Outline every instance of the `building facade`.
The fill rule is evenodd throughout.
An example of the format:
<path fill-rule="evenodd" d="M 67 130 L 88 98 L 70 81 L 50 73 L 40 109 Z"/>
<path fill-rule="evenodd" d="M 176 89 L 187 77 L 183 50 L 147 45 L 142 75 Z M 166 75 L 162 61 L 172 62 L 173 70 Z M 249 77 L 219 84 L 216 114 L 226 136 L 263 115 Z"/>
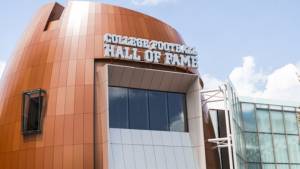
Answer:
<path fill-rule="evenodd" d="M 212 162 L 219 157 L 211 153 L 213 158 L 206 158 L 205 151 L 213 151 L 205 145 L 201 101 L 200 90 L 204 87 L 197 70 L 198 58 L 195 49 L 187 46 L 176 30 L 170 26 L 152 17 L 127 9 L 115 6 L 98 3 L 82 1 L 70 1 L 66 7 L 54 3 L 43 6 L 34 17 L 14 53 L 4 73 L 1 83 L 0 120 L 0 169 L 13 169 L 17 168 L 28 169 L 58 169 L 62 168 L 87 169 L 128 169 L 155 168 L 170 169 L 176 168 L 199 169 L 207 168 L 207 164 L 213 168 L 219 168 L 218 163 Z"/>
<path fill-rule="evenodd" d="M 43 6 L 34 17 L 15 50 L 1 80 L 0 96 L 0 169 L 7 169 L 204 169 L 249 168 L 284 167 L 297 168 L 299 163 L 299 145 L 295 142 L 298 137 L 295 125 L 296 106 L 273 106 L 269 104 L 250 103 L 229 95 L 233 90 L 228 92 L 227 98 L 230 111 L 225 110 L 230 116 L 230 128 L 222 115 L 218 121 L 208 110 L 202 94 L 203 83 L 198 71 L 198 58 L 196 49 L 188 46 L 174 28 L 150 16 L 124 8 L 105 4 L 83 1 L 70 1 L 66 7 L 56 3 Z M 221 149 L 208 139 L 227 137 L 232 143 Z M 266 117 L 270 115 L 268 123 Z"/>
<path fill-rule="evenodd" d="M 232 146 L 232 162 L 235 168 L 242 169 L 293 169 L 300 168 L 300 152 L 299 121 L 300 103 L 288 101 L 271 100 L 255 98 L 242 97 L 237 95 L 232 85 L 226 83 L 229 112 L 229 119 L 227 122 L 225 115 L 226 110 L 222 109 L 211 109 L 209 110 L 211 118 L 217 138 L 227 138 L 228 134 L 225 128 L 226 123 L 230 123 L 230 135 Z M 221 165 L 223 169 L 230 168 L 229 161 L 229 154 L 227 148 L 223 147 L 219 149 L 219 153 L 221 161 Z"/>
<path fill-rule="evenodd" d="M 244 168 L 255 169 L 259 168 L 266 169 L 295 169 L 300 168 L 300 158 L 299 125 L 297 119 L 297 115 L 299 104 L 283 103 L 284 102 L 278 103 L 270 101 L 256 100 L 244 98 L 239 99 L 240 104 L 238 109 L 237 114 L 233 115 L 235 132 L 236 148 L 236 154 L 237 166 L 242 169 Z"/>

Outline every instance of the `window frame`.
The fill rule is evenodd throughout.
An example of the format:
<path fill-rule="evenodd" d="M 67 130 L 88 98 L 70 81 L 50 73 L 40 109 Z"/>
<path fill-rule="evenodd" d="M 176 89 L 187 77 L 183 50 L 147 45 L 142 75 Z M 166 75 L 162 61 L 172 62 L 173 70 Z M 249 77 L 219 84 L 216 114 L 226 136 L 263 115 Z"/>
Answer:
<path fill-rule="evenodd" d="M 148 103 L 149 119 L 149 130 L 159 131 L 170 131 L 169 120 L 168 105 L 168 101 L 167 92 L 160 91 L 148 90 Z M 152 112 L 153 110 L 151 109 L 155 106 L 150 106 L 150 103 L 153 102 L 151 95 L 151 94 L 155 94 L 153 96 L 156 94 L 161 94 L 164 98 L 163 97 L 164 103 L 163 102 L 165 111 L 163 115 L 165 115 L 165 119 L 161 119 L 164 120 L 165 120 L 166 123 L 165 130 L 163 129 L 153 129 L 156 127 L 152 126 L 153 123 L 151 118 L 156 119 L 154 118 L 156 114 Z"/>
<path fill-rule="evenodd" d="M 128 94 L 128 120 L 129 128 L 132 129 L 136 129 L 147 130 L 147 128 L 150 129 L 150 123 L 149 100 L 149 95 L 147 90 L 141 89 L 137 89 L 127 88 Z M 144 109 L 144 111 L 139 111 L 139 109 Z M 143 120 L 144 124 L 139 123 Z M 145 104 L 147 105 L 142 105 Z M 130 120 L 133 119 L 135 120 Z"/>
<path fill-rule="evenodd" d="M 108 88 L 108 118 L 109 128 L 111 124 L 115 126 L 110 128 L 129 128 L 129 98 L 128 94 L 129 96 L 129 92 L 126 88 L 122 87 L 110 86 Z M 121 90 L 126 89 L 125 96 L 126 94 L 126 98 L 123 98 L 125 99 L 121 101 L 125 101 L 123 106 L 126 105 L 126 110 L 123 115 L 124 115 L 124 119 L 126 120 L 124 124 L 122 120 L 119 124 L 117 123 L 112 124 L 110 120 L 111 120 L 110 117 L 111 113 L 110 115 L 111 110 L 110 103 L 111 105 L 110 99 L 110 95 L 112 94 L 111 92 L 116 89 L 112 89 L 114 88 L 118 88 L 117 89 L 121 88 Z"/>
<path fill-rule="evenodd" d="M 43 118 L 42 118 L 44 114 L 46 102 L 46 91 L 40 88 L 39 89 L 35 89 L 27 91 L 24 91 L 22 94 L 22 110 L 21 114 L 22 124 L 21 131 L 22 129 L 22 134 L 26 136 L 27 135 L 38 134 L 42 133 L 42 130 Z M 27 124 L 28 118 L 27 119 L 24 117 L 30 113 L 28 112 L 24 112 L 26 111 L 25 108 L 26 106 L 30 106 L 31 99 L 37 97 L 38 97 L 39 106 L 38 109 L 38 125 L 36 130 L 26 128 L 25 125 Z M 26 104 L 26 97 L 30 97 L 28 98 L 29 103 Z M 32 97 L 32 95 L 34 95 L 37 94 L 37 96 L 36 97 Z M 26 122 L 24 121 L 26 120 Z"/>
<path fill-rule="evenodd" d="M 108 85 L 108 88 L 113 87 L 120 88 L 124 88 L 128 90 L 128 100 L 129 98 L 129 90 L 132 89 L 144 90 L 147 94 L 147 103 L 148 115 L 149 125 L 149 129 L 146 130 L 160 131 L 178 132 L 189 132 L 188 117 L 187 102 L 186 93 L 180 92 L 165 91 L 149 89 L 136 88 L 126 87 L 122 86 Z M 165 92 L 166 96 L 167 111 L 168 119 L 168 130 L 154 130 L 150 128 L 150 119 L 149 102 L 149 92 L 152 92 L 150 91 L 157 92 Z M 184 98 L 184 101 L 181 103 L 185 104 L 183 105 L 184 113 L 183 111 L 184 117 L 184 131 L 174 131 L 170 130 L 169 121 L 168 98 L 167 94 L 169 93 L 173 93 L 182 94 Z M 130 119 L 129 114 L 130 114 L 129 110 L 130 104 L 128 101 L 128 124 L 130 123 Z M 133 129 L 135 128 L 130 128 L 130 125 L 127 126 L 129 127 L 125 129 Z M 110 111 L 108 114 L 108 118 L 110 118 Z M 144 130 L 146 129 L 135 129 L 138 130 Z M 108 127 L 111 128 L 111 126 Z M 109 102 L 109 97 L 108 100 Z"/>
<path fill-rule="evenodd" d="M 167 98 L 167 102 L 168 123 L 169 131 L 180 132 L 189 132 L 187 112 L 187 103 L 186 94 L 184 93 L 172 92 L 166 92 Z M 183 112 L 184 128 L 183 130 L 185 131 L 177 131 L 171 130 L 171 123 L 170 114 L 169 95 L 170 93 L 173 94 L 182 94 L 184 99 L 182 103 L 183 103 L 183 108 L 182 106 Z"/>

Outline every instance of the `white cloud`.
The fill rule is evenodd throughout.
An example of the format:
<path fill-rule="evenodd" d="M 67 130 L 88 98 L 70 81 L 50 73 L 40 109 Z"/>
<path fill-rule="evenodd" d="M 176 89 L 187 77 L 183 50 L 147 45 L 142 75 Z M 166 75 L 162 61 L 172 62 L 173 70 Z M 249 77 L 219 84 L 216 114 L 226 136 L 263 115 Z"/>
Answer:
<path fill-rule="evenodd" d="M 0 78 L 1 78 L 5 68 L 6 64 L 6 62 L 4 61 L 0 61 Z"/>
<path fill-rule="evenodd" d="M 296 66 L 299 72 L 300 70 L 300 62 L 296 64 Z"/>
<path fill-rule="evenodd" d="M 131 2 L 135 5 L 142 6 L 151 5 L 149 6 L 153 6 L 163 3 L 174 2 L 177 0 L 131 0 Z"/>
<path fill-rule="evenodd" d="M 232 82 L 239 95 L 244 96 L 264 98 L 268 99 L 287 100 L 293 101 L 300 102 L 300 83 L 296 73 L 300 74 L 300 64 L 287 64 L 268 73 L 263 70 L 260 70 L 256 67 L 254 57 L 248 56 L 243 58 L 243 64 L 240 66 L 233 69 L 229 76 L 229 78 Z M 210 86 L 214 87 L 222 81 L 209 75 L 204 75 L 204 84 L 210 87 Z"/>
<path fill-rule="evenodd" d="M 235 87 L 240 95 L 249 96 L 249 95 L 253 96 L 257 96 L 261 95 L 261 91 L 259 90 L 259 86 L 264 86 L 266 79 L 267 75 L 266 75 L 261 71 L 257 71 L 253 56 L 248 56 L 243 58 L 243 62 L 242 66 L 234 68 L 231 73 L 230 72 L 229 78 L 233 83 Z"/>
<path fill-rule="evenodd" d="M 297 74 L 299 82 L 300 80 L 300 61 L 296 66 L 298 70 Z"/>
<path fill-rule="evenodd" d="M 211 89 L 218 88 L 218 86 L 219 86 L 223 83 L 224 83 L 223 81 L 210 75 L 211 74 L 205 74 L 201 76 L 202 79 L 204 83 L 204 89 Z"/>
<path fill-rule="evenodd" d="M 296 66 L 296 65 L 292 64 L 288 64 L 274 71 L 268 76 L 267 80 L 266 87 L 262 94 L 262 97 L 267 98 L 274 98 L 287 100 L 291 100 L 300 102 L 300 81 L 298 81 L 297 73 L 299 73 L 299 71 Z"/>

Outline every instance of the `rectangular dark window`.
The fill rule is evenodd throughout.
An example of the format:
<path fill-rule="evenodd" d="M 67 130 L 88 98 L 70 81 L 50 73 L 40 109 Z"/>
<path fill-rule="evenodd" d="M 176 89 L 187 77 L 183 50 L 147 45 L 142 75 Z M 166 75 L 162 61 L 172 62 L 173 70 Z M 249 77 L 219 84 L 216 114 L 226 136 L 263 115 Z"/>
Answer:
<path fill-rule="evenodd" d="M 41 89 L 37 89 L 37 90 L 28 91 L 23 93 L 23 101 L 22 120 L 22 128 L 23 134 L 29 134 L 40 133 L 42 128 L 42 118 L 43 110 L 45 103 L 45 96 L 46 92 L 45 91 Z"/>
<path fill-rule="evenodd" d="M 167 101 L 167 96 L 166 92 L 153 91 L 149 91 L 149 104 L 150 122 L 150 129 L 153 130 L 169 130 L 168 116 Z"/>
<path fill-rule="evenodd" d="M 145 90 L 133 89 L 129 89 L 129 128 L 134 129 L 149 129 L 149 121 L 148 104 L 148 100 L 147 93 Z"/>
<path fill-rule="evenodd" d="M 129 127 L 128 118 L 128 92 L 127 88 L 113 87 L 109 87 L 109 123 L 110 127 L 115 128 L 127 128 Z"/>
<path fill-rule="evenodd" d="M 177 93 L 168 93 L 168 101 L 169 119 L 169 123 L 170 131 L 182 131 L 180 132 L 186 131 L 186 127 L 185 120 L 186 114 L 185 99 L 185 95 Z"/>
<path fill-rule="evenodd" d="M 186 106 L 185 95 L 180 93 L 176 93 L 156 91 L 139 89 L 135 89 L 118 87 L 109 87 L 109 126 L 112 128 L 123 128 L 136 129 L 151 130 L 174 131 L 183 132 L 187 131 L 186 112 Z"/>

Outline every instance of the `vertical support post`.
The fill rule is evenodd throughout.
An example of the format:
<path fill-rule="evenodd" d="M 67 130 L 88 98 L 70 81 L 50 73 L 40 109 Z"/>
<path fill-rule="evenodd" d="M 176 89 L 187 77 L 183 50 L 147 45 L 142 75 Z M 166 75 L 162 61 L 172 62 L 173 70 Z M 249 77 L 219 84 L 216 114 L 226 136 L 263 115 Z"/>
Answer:
<path fill-rule="evenodd" d="M 230 125 L 229 116 L 228 107 L 227 98 L 228 100 L 226 89 L 227 91 L 227 87 L 225 84 L 223 89 L 221 89 L 224 96 L 224 101 L 225 113 L 226 127 L 227 141 L 228 145 L 228 149 L 229 163 L 230 169 L 234 169 L 232 155 L 232 143 L 231 138 Z"/>
<path fill-rule="evenodd" d="M 236 142 L 235 137 L 235 133 L 232 131 L 235 131 L 233 119 L 233 115 L 231 115 L 235 113 L 235 111 L 233 107 L 235 106 L 237 100 L 235 99 L 237 98 L 236 93 L 232 90 L 232 86 L 230 86 L 227 82 L 225 85 L 228 96 L 230 93 L 230 98 L 229 96 L 227 97 L 232 99 L 231 102 L 228 102 L 229 104 L 231 103 L 232 105 L 233 106 L 229 105 L 229 116 L 230 124 L 229 124 L 231 128 L 231 144 L 233 156 L 231 157 L 233 157 L 232 161 L 233 159 L 233 164 L 234 168 L 237 168 L 238 165 L 237 164 L 236 153 L 235 140 Z M 230 91 L 229 89 L 230 87 Z M 233 104 L 232 102 L 233 100 Z"/>
<path fill-rule="evenodd" d="M 299 137 L 298 142 L 300 145 L 300 111 L 299 111 L 296 109 L 297 125 L 298 127 L 298 139 Z"/>

